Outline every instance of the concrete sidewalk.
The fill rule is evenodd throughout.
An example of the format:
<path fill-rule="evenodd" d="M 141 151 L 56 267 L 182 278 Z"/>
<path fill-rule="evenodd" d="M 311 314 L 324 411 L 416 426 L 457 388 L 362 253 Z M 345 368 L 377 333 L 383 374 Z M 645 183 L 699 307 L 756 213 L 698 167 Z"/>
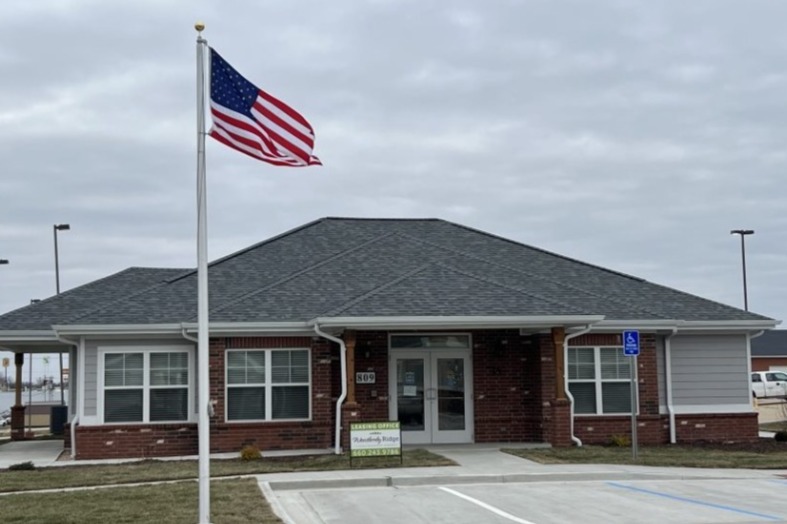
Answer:
<path fill-rule="evenodd" d="M 458 466 L 407 468 L 363 469 L 265 474 L 256 476 L 264 490 L 300 490 L 369 487 L 495 483 L 582 480 L 627 480 L 651 478 L 674 479 L 705 478 L 772 478 L 787 474 L 787 470 L 709 469 L 616 465 L 578 464 L 548 465 L 540 464 L 502 452 L 500 448 L 511 448 L 517 445 L 502 444 L 487 446 L 479 445 L 457 446 L 426 446 L 427 450 L 453 460 Z"/>
<path fill-rule="evenodd" d="M 51 466 L 56 464 L 59 456 L 64 452 L 62 440 L 30 440 L 28 441 L 10 441 L 0 446 L 0 469 L 6 469 L 12 465 L 30 461 L 37 467 Z"/>

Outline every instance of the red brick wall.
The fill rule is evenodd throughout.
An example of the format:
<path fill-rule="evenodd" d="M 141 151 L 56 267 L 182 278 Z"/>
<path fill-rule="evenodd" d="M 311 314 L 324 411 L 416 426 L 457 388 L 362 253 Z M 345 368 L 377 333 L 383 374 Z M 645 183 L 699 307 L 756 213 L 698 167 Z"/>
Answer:
<path fill-rule="evenodd" d="M 659 414 L 658 384 L 656 354 L 656 336 L 649 334 L 641 334 L 641 351 L 638 361 L 639 414 L 637 418 L 637 432 L 638 442 L 642 444 L 661 444 L 669 442 L 669 416 Z M 751 414 L 723 414 L 679 415 L 676 422 L 677 442 L 682 443 L 700 440 L 716 441 L 757 439 L 758 433 L 756 412 Z M 574 433 L 584 444 L 608 444 L 613 435 L 631 436 L 631 417 L 627 415 L 604 416 L 586 415 L 575 415 Z M 570 346 L 591 346 L 620 345 L 620 335 L 586 335 L 570 341 Z"/>
<path fill-rule="evenodd" d="M 356 336 L 355 361 L 355 372 L 375 372 L 375 384 L 356 384 L 355 389 L 357 402 L 362 409 L 358 421 L 389 421 L 389 385 L 388 362 L 388 332 L 377 331 L 373 332 L 358 332 Z"/>
<path fill-rule="evenodd" d="M 216 400 L 215 415 L 211 424 L 211 452 L 239 452 L 244 445 L 253 445 L 262 450 L 301 449 L 323 449 L 333 446 L 334 411 L 335 407 L 332 398 L 331 380 L 333 363 L 331 343 L 322 338 L 298 337 L 236 337 L 211 339 L 210 348 L 210 371 L 211 399 Z M 312 417 L 310 421 L 296 422 L 225 422 L 226 399 L 224 386 L 225 368 L 225 349 L 309 348 L 311 346 L 312 388 Z"/>
<path fill-rule="evenodd" d="M 708 441 L 728 441 L 755 440 L 759 439 L 759 433 L 757 413 L 727 414 L 676 415 L 676 435 L 678 443 L 703 440 Z"/>
<path fill-rule="evenodd" d="M 181 425 L 156 424 L 153 425 L 77 426 L 76 446 L 77 452 L 76 459 L 132 458 L 143 458 L 178 455 L 194 455 L 198 453 L 197 424 Z"/>
<path fill-rule="evenodd" d="M 523 337 L 515 330 L 503 331 L 477 331 L 472 333 L 473 347 L 473 378 L 475 433 L 475 442 L 507 442 L 542 441 L 541 387 L 543 380 L 539 348 L 535 340 L 530 337 Z"/>
<path fill-rule="evenodd" d="M 778 366 L 787 367 L 787 357 L 757 357 L 752 359 L 752 371 L 769 371 L 771 366 Z"/>
<path fill-rule="evenodd" d="M 338 346 L 318 337 L 240 337 L 211 339 L 210 344 L 210 395 L 216 402 L 216 414 L 211 425 L 211 452 L 238 452 L 245 444 L 253 444 L 263 450 L 328 448 L 334 446 L 335 404 L 341 390 L 339 353 Z M 554 349 L 550 334 L 523 336 L 516 330 L 472 331 L 475 442 L 549 442 L 556 446 L 570 445 L 569 408 L 566 402 L 556 400 Z M 224 423 L 225 410 L 224 369 L 226 348 L 287 348 L 310 347 L 312 360 L 312 420 L 302 422 Z M 174 455 L 193 455 L 198 453 L 196 424 L 177 425 L 155 424 L 149 425 L 77 426 L 77 458 L 148 457 Z M 381 331 L 357 332 L 356 371 L 373 371 L 376 375 L 376 384 L 356 385 L 357 406 L 343 409 L 342 442 L 347 447 L 348 425 L 351 421 L 380 421 L 389 419 L 388 334 Z M 669 434 L 666 417 L 659 414 L 655 335 L 642 334 L 639 367 L 640 414 L 638 418 L 638 438 L 644 444 L 668 442 Z M 756 414 L 736 415 L 695 415 L 678 417 L 678 441 L 748 439 L 757 437 Z M 611 435 L 630 435 L 630 416 L 575 416 L 575 434 L 586 443 L 608 443 Z M 569 341 L 571 346 L 620 345 L 620 334 L 607 335 L 585 335 Z"/>
<path fill-rule="evenodd" d="M 239 452 L 244 445 L 255 445 L 263 450 L 288 449 L 324 449 L 333 445 L 335 399 L 332 395 L 332 378 L 336 373 L 334 367 L 338 366 L 338 350 L 329 342 L 321 338 L 301 337 L 239 337 L 210 339 L 210 398 L 215 401 L 215 415 L 211 421 L 211 452 Z M 225 349 L 311 348 L 312 384 L 312 417 L 311 421 L 289 422 L 225 423 Z M 197 424 L 148 424 L 144 425 L 77 426 L 77 458 L 151 457 L 178 455 L 194 455 L 198 453 Z"/>

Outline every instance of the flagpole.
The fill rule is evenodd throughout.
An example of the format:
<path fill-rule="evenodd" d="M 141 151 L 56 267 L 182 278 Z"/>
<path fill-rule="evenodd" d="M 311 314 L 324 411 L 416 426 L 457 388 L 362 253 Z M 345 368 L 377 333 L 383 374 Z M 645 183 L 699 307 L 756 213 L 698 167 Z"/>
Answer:
<path fill-rule="evenodd" d="M 198 415 L 199 468 L 199 524 L 210 524 L 210 444 L 209 411 L 210 407 L 209 386 L 209 329 L 208 304 L 207 243 L 207 216 L 205 153 L 205 58 L 204 53 L 208 41 L 203 38 L 201 33 L 206 26 L 199 21 L 194 25 L 198 33 L 197 44 L 197 203 L 198 229 L 197 227 L 198 289 Z"/>

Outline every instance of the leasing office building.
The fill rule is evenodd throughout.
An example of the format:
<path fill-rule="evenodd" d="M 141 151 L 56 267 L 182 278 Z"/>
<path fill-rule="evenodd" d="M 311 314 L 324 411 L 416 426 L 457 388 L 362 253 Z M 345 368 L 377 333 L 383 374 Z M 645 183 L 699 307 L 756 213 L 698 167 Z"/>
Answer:
<path fill-rule="evenodd" d="M 248 443 L 264 449 L 346 448 L 348 421 L 400 420 L 405 444 L 505 442 L 600 443 L 630 431 L 630 363 L 621 351 L 621 330 L 639 329 L 642 346 L 637 375 L 639 436 L 642 443 L 757 439 L 757 416 L 750 403 L 749 338 L 778 324 L 774 320 L 441 220 L 357 219 L 327 218 L 313 222 L 210 263 L 210 396 L 216 410 L 211 420 L 211 451 L 236 451 Z M 70 352 L 71 382 L 67 443 L 76 458 L 160 456 L 197 453 L 196 272 L 189 269 L 132 268 L 0 316 L 0 346 L 15 352 L 18 373 L 24 365 L 24 352 Z M 12 435 L 23 439 L 22 406 L 13 410 Z"/>

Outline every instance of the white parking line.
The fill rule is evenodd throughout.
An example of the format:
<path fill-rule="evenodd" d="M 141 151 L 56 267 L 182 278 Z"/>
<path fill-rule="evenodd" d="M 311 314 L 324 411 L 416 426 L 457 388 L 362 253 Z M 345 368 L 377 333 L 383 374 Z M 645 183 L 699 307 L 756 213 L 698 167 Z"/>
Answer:
<path fill-rule="evenodd" d="M 444 487 L 440 487 L 439 489 L 468 501 L 492 512 L 496 514 L 519 524 L 536 524 L 532 522 L 515 516 L 495 507 L 469 496 L 456 491 L 450 488 Z"/>

